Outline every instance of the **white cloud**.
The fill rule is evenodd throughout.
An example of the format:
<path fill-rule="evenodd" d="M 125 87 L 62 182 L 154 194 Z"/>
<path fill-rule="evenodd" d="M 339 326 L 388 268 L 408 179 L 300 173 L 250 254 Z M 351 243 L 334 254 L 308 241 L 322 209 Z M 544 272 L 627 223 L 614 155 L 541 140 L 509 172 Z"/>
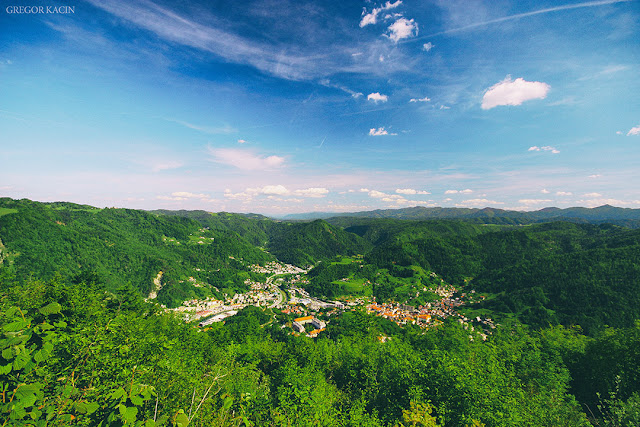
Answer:
<path fill-rule="evenodd" d="M 552 202 L 552 200 L 550 199 L 522 199 L 518 202 L 527 205 L 537 204 L 544 203 Z"/>
<path fill-rule="evenodd" d="M 473 190 L 469 189 L 465 189 L 463 190 L 446 190 L 444 194 L 468 194 L 473 193 Z"/>
<path fill-rule="evenodd" d="M 373 198 L 381 198 L 389 196 L 385 193 L 376 190 L 372 190 L 368 192 L 368 195 Z"/>
<path fill-rule="evenodd" d="M 593 179 L 598 178 L 602 176 L 601 174 L 592 174 L 594 175 L 589 175 L 588 177 Z"/>
<path fill-rule="evenodd" d="M 402 203 L 406 201 L 402 196 L 398 195 L 389 195 L 387 196 L 382 198 L 381 200 L 384 202 L 398 203 Z"/>
<path fill-rule="evenodd" d="M 213 201 L 209 195 L 201 193 L 194 193 L 188 192 L 181 191 L 177 192 L 174 192 L 169 196 L 162 195 L 155 197 L 160 200 L 175 201 L 185 201 L 191 199 L 199 199 L 202 201 Z"/>
<path fill-rule="evenodd" d="M 557 193 L 556 191 L 556 195 L 561 196 L 570 196 L 574 194 L 571 192 L 558 191 Z"/>
<path fill-rule="evenodd" d="M 248 193 L 271 195 L 287 195 L 291 192 L 287 188 L 282 185 L 269 185 L 259 188 L 247 188 L 246 191 Z"/>
<path fill-rule="evenodd" d="M 504 80 L 487 89 L 483 97 L 481 108 L 485 110 L 504 105 L 511 105 L 515 106 L 520 105 L 526 101 L 534 99 L 544 99 L 551 87 L 547 84 L 542 82 L 533 82 L 525 81 L 522 77 L 512 81 L 509 75 Z"/>
<path fill-rule="evenodd" d="M 627 134 L 627 136 L 636 135 L 640 135 L 640 125 L 635 127 L 634 127 L 629 130 Z"/>
<path fill-rule="evenodd" d="M 550 191 L 546 189 L 542 189 L 540 192 L 544 194 L 549 194 L 550 192 Z"/>
<path fill-rule="evenodd" d="M 411 189 L 396 189 L 395 192 L 399 194 L 412 195 L 417 195 L 415 194 L 421 195 L 425 195 L 432 194 L 426 191 Z"/>
<path fill-rule="evenodd" d="M 377 16 L 379 12 L 379 10 L 374 8 L 369 14 L 365 14 L 362 18 L 359 25 L 361 28 L 370 24 L 376 24 L 377 20 Z"/>
<path fill-rule="evenodd" d="M 451 108 L 450 106 L 442 105 L 440 105 L 439 109 L 442 110 L 447 110 Z"/>
<path fill-rule="evenodd" d="M 429 102 L 430 100 L 431 99 L 425 96 L 424 98 L 411 98 L 409 102 Z"/>
<path fill-rule="evenodd" d="M 210 148 L 209 151 L 214 157 L 214 161 L 236 167 L 243 170 L 272 170 L 283 166 L 285 160 L 283 157 L 272 155 L 273 156 L 262 157 L 253 153 L 253 152 L 241 149 L 214 149 Z"/>
<path fill-rule="evenodd" d="M 528 151 L 549 151 L 554 154 L 557 154 L 561 152 L 555 148 L 551 146 L 545 146 L 541 147 L 535 146 L 531 146 L 533 147 L 529 147 Z"/>
<path fill-rule="evenodd" d="M 463 201 L 460 203 L 455 205 L 461 207 L 478 206 L 489 207 L 487 206 L 494 205 L 503 204 L 502 202 L 498 202 L 493 200 L 489 200 L 484 198 L 480 199 L 471 199 Z"/>
<path fill-rule="evenodd" d="M 556 154 L 560 153 L 560 151 L 553 147 L 549 146 L 544 146 L 540 148 L 544 151 L 551 151 L 551 153 Z"/>
<path fill-rule="evenodd" d="M 587 193 L 582 196 L 582 197 L 595 198 L 601 198 L 602 196 L 602 194 L 595 192 L 591 192 L 593 193 Z"/>
<path fill-rule="evenodd" d="M 418 34 L 418 26 L 413 19 L 409 20 L 405 18 L 400 18 L 388 27 L 389 33 L 387 36 L 392 40 L 397 43 L 399 40 L 415 36 Z"/>
<path fill-rule="evenodd" d="M 369 192 L 370 190 L 366 188 L 362 188 L 358 191 L 363 192 Z"/>
<path fill-rule="evenodd" d="M 387 1 L 385 5 L 384 5 L 379 8 L 374 8 L 370 13 L 366 14 L 366 8 L 363 12 L 363 16 L 361 20 L 359 25 L 361 28 L 371 24 L 376 24 L 378 15 L 381 11 L 388 10 L 396 8 L 402 4 L 402 0 L 398 0 L 392 4 L 391 1 Z"/>
<path fill-rule="evenodd" d="M 174 192 L 173 191 L 172 196 L 176 197 L 193 198 L 208 198 L 209 196 L 205 194 L 201 193 L 181 192 Z"/>
<path fill-rule="evenodd" d="M 375 103 L 380 102 L 387 102 L 388 100 L 388 96 L 377 92 L 376 93 L 372 93 L 367 96 L 367 100 L 375 102 Z"/>
<path fill-rule="evenodd" d="M 423 44 L 423 50 L 427 51 L 428 52 L 434 47 L 436 46 L 430 42 L 426 42 L 428 43 Z"/>
<path fill-rule="evenodd" d="M 393 135 L 398 135 L 395 133 L 390 133 L 383 127 L 381 127 L 377 129 L 373 128 L 370 129 L 369 134 L 370 136 L 374 136 Z"/>
<path fill-rule="evenodd" d="M 247 141 L 243 139 L 239 139 L 236 141 L 240 144 L 248 143 L 247 142 Z"/>
<path fill-rule="evenodd" d="M 320 188 L 315 187 L 311 188 L 303 189 L 296 190 L 295 189 L 294 194 L 305 197 L 317 198 L 324 197 L 329 193 L 329 190 L 325 188 Z"/>
<path fill-rule="evenodd" d="M 616 134 L 619 135 L 623 135 L 623 132 L 621 131 L 616 131 Z"/>

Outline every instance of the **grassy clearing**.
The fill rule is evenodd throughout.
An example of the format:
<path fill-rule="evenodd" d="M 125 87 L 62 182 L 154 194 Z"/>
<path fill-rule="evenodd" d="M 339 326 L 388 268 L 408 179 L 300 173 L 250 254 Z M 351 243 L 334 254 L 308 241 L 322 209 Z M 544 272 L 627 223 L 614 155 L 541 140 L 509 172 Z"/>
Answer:
<path fill-rule="evenodd" d="M 18 211 L 18 209 L 8 208 L 0 208 L 0 216 L 1 216 L 13 213 L 17 213 Z"/>

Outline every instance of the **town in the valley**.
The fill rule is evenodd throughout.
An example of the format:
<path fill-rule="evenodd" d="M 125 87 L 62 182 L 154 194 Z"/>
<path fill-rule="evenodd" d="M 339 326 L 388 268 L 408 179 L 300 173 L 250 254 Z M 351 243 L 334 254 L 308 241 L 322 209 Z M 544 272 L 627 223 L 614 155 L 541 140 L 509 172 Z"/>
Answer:
<path fill-rule="evenodd" d="M 486 297 L 476 294 L 474 290 L 464 292 L 440 279 L 441 284 L 431 291 L 439 297 L 435 300 L 418 306 L 397 302 L 376 302 L 375 297 L 360 296 L 339 298 L 335 300 L 320 299 L 312 296 L 304 289 L 304 285 L 309 283 L 305 275 L 310 270 L 279 262 L 271 262 L 263 266 L 257 265 L 250 266 L 251 271 L 265 274 L 267 280 L 260 282 L 247 280 L 245 284 L 251 289 L 244 293 L 237 293 L 222 300 L 213 298 L 187 300 L 179 307 L 166 310 L 182 314 L 185 320 L 196 324 L 201 328 L 206 328 L 214 323 L 221 322 L 249 305 L 277 310 L 291 319 L 281 325 L 283 329 L 290 328 L 292 334 L 301 334 L 311 338 L 317 337 L 324 331 L 332 316 L 341 315 L 344 311 L 359 309 L 391 321 L 400 326 L 411 324 L 426 328 L 437 326 L 448 318 L 454 318 L 471 332 L 476 330 L 483 340 L 497 326 L 492 319 L 479 316 L 468 318 L 458 309 L 478 302 Z M 154 299 L 161 286 L 162 271 L 154 280 L 155 290 L 150 294 L 148 299 Z M 196 286 L 201 286 L 192 276 L 189 280 Z"/>

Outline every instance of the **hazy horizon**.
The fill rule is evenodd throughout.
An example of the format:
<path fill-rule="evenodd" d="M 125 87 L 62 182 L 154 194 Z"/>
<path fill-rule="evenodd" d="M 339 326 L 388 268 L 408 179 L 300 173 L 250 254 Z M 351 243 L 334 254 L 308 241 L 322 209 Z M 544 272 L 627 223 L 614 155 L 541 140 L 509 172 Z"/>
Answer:
<path fill-rule="evenodd" d="M 549 207 L 595 207 L 607 204 L 640 209 L 640 77 L 640 4 L 638 0 L 562 1 L 390 1 L 304 2 L 261 0 L 233 3 L 85 0 L 64 6 L 40 0 L 2 7 L 0 17 L 0 196 L 129 208 L 250 212 L 274 216 L 314 212 L 350 212 L 418 206 L 461 207 L 531 211 Z"/>

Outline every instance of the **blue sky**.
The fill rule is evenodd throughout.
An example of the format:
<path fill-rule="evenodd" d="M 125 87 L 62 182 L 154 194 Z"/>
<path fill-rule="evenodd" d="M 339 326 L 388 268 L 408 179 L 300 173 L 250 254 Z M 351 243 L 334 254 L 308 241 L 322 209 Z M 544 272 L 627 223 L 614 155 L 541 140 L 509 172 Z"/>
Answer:
<path fill-rule="evenodd" d="M 100 206 L 254 212 L 276 215 L 313 211 L 349 211 L 416 206 L 491 207 L 532 211 L 548 206 L 596 206 L 607 204 L 640 209 L 640 1 L 482 1 L 472 0 L 315 2 L 267 0 L 188 2 L 74 0 L 70 2 L 27 2 L 23 6 L 43 6 L 25 13 L 18 2 L 0 11 L 0 195 L 44 201 L 66 200 Z"/>

